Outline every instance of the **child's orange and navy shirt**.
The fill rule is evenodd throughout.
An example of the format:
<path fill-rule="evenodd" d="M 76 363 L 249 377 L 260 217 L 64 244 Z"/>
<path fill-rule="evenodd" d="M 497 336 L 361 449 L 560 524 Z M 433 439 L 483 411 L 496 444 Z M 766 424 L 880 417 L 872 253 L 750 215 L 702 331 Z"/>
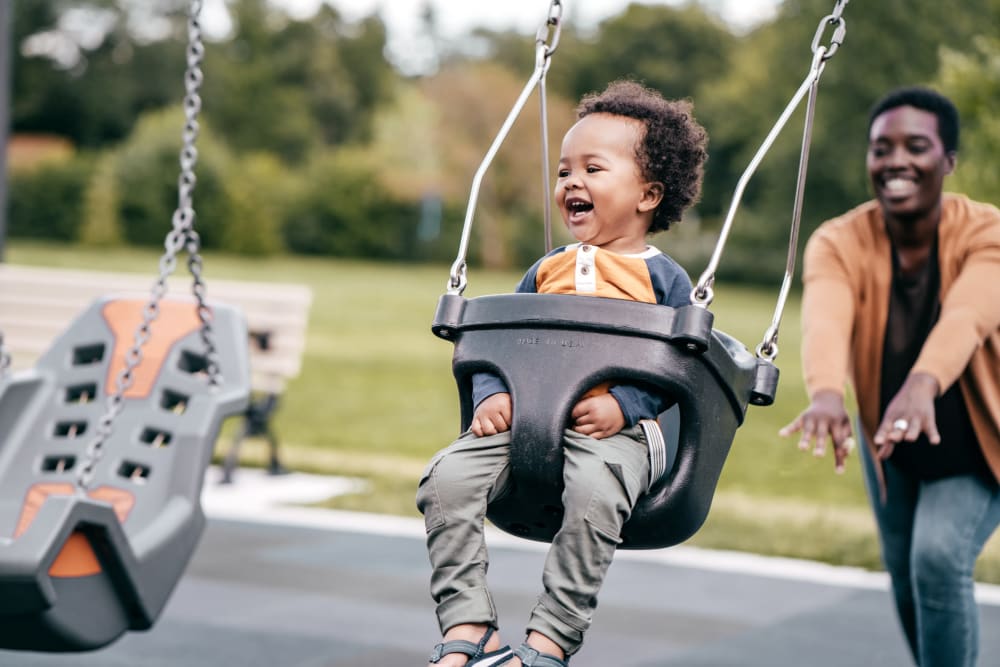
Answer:
<path fill-rule="evenodd" d="M 526 273 L 516 288 L 517 293 L 538 293 L 584 295 L 623 299 L 679 307 L 689 305 L 692 285 L 687 273 L 677 262 L 656 248 L 650 247 L 638 254 L 618 254 L 590 245 L 576 243 L 553 250 L 534 264 Z M 658 395 L 632 385 L 614 385 L 609 389 L 621 407 L 627 426 L 634 426 L 642 419 L 655 419 L 667 406 L 665 400 Z M 502 379 L 491 373 L 475 373 L 473 377 L 473 402 L 475 406 L 490 395 L 509 391 Z M 607 386 L 591 389 L 588 395 L 609 391 Z"/>

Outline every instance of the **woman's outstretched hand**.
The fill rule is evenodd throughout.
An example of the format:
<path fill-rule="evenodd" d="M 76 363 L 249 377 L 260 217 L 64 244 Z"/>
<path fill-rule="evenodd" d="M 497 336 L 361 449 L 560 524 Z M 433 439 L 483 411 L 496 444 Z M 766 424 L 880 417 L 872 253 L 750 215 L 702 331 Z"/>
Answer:
<path fill-rule="evenodd" d="M 821 390 L 814 395 L 810 404 L 798 417 L 779 431 L 779 435 L 786 437 L 796 433 L 801 433 L 798 444 L 800 450 L 805 451 L 812 449 L 814 456 L 821 457 L 825 455 L 828 439 L 833 444 L 835 471 L 839 474 L 844 472 L 846 458 L 855 446 L 849 416 L 844 405 L 843 395 L 831 390 Z"/>
<path fill-rule="evenodd" d="M 932 375 L 918 372 L 909 375 L 903 385 L 887 407 L 882 420 L 874 436 L 874 443 L 877 449 L 877 457 L 881 460 L 886 460 L 891 456 L 897 443 L 904 441 L 911 442 L 917 440 L 922 433 L 926 433 L 931 444 L 935 445 L 940 443 L 940 436 L 937 429 L 934 403 L 939 391 L 939 384 Z"/>

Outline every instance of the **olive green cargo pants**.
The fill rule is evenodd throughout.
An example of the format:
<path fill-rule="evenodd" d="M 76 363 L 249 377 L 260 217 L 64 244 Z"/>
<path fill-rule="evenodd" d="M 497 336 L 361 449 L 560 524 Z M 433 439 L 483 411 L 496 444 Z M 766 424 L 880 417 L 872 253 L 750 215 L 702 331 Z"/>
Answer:
<path fill-rule="evenodd" d="M 527 630 L 535 630 L 558 643 L 569 656 L 579 650 L 597 604 L 597 596 L 620 539 L 621 530 L 639 497 L 649 489 L 649 457 L 642 430 L 637 426 L 600 441 L 569 430 L 564 431 L 564 520 L 549 549 L 542 573 L 543 592 L 531 613 Z M 428 552 L 432 567 L 431 591 L 442 633 L 460 623 L 484 623 L 498 627 L 497 613 L 486 582 L 488 559 L 483 527 L 488 502 L 502 495 L 510 479 L 510 432 L 480 438 L 468 432 L 434 456 L 421 478 L 416 502 L 425 519 Z"/>

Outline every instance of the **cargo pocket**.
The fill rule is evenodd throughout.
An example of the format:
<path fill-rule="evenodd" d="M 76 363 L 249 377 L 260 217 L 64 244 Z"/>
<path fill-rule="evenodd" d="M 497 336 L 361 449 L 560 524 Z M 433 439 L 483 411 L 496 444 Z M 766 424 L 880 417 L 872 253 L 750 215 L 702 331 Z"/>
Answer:
<path fill-rule="evenodd" d="M 425 529 L 428 533 L 444 524 L 444 518 L 434 476 L 435 470 L 445 452 L 439 452 L 432 459 L 426 467 L 419 481 L 416 497 L 416 507 L 424 515 Z"/>

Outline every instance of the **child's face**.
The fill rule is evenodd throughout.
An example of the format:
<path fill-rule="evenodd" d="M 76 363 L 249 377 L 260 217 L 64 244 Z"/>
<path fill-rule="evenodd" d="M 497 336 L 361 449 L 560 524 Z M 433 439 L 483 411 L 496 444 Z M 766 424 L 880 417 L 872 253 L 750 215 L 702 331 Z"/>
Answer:
<path fill-rule="evenodd" d="M 645 238 L 655 209 L 662 197 L 662 186 L 646 182 L 636 161 L 636 148 L 645 128 L 640 120 L 604 113 L 586 115 L 568 131 L 563 141 L 555 190 L 555 197 L 567 227 L 578 241 L 622 253 L 642 252 L 646 247 Z"/>

